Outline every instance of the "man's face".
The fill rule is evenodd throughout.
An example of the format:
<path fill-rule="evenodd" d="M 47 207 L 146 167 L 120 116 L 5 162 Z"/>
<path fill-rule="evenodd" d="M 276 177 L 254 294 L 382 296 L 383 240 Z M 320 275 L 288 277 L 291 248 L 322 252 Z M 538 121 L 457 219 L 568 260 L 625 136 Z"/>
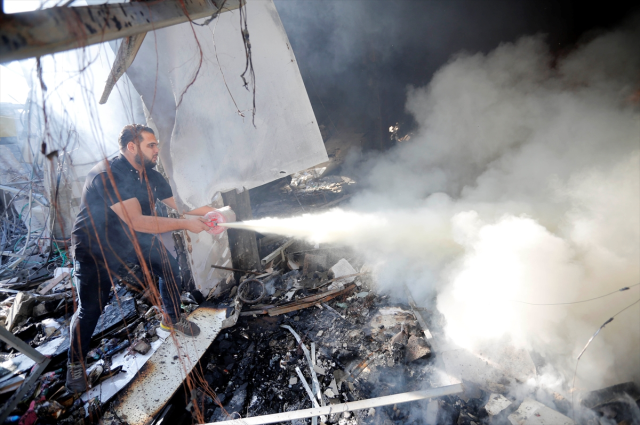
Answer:
<path fill-rule="evenodd" d="M 129 142 L 133 145 L 135 156 L 135 162 L 146 167 L 154 167 L 157 163 L 159 151 L 159 145 L 157 140 L 153 134 L 144 131 L 141 132 L 142 142 L 138 145 L 132 142 Z"/>

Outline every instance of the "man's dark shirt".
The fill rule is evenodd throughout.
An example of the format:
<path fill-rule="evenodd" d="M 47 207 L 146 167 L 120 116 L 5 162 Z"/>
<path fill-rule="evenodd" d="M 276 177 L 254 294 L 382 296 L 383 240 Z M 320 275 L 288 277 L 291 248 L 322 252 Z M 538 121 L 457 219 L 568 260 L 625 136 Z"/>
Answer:
<path fill-rule="evenodd" d="M 137 198 L 140 204 L 143 215 L 151 215 L 157 201 L 172 197 L 172 192 L 169 185 L 160 173 L 150 168 L 146 168 L 146 178 L 131 165 L 126 158 L 121 155 L 108 161 L 115 184 L 116 190 L 108 173 L 107 162 L 103 161 L 91 169 L 86 179 L 82 194 L 80 210 L 75 222 L 72 234 L 72 242 L 74 246 L 76 257 L 81 258 L 93 257 L 102 259 L 103 253 L 108 261 L 114 258 L 129 253 L 133 247 L 132 238 L 129 228 L 110 207 L 115 204 L 133 198 Z M 135 232 L 137 239 L 147 239 L 152 235 Z"/>

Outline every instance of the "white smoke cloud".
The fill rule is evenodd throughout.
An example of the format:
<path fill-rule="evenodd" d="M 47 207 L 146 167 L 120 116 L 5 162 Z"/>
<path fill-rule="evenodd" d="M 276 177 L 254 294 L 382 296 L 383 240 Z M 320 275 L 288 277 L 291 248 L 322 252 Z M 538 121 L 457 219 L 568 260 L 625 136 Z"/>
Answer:
<path fill-rule="evenodd" d="M 549 306 L 529 305 L 570 302 L 594 298 L 640 282 L 640 106 L 634 98 L 640 89 L 640 31 L 637 25 L 602 35 L 561 58 L 552 56 L 542 36 L 524 37 L 515 43 L 504 43 L 488 54 L 459 54 L 435 74 L 429 86 L 409 89 L 407 107 L 420 125 L 412 139 L 384 155 L 364 161 L 366 191 L 353 198 L 349 211 L 336 210 L 315 216 L 261 220 L 250 224 L 259 231 L 282 233 L 319 242 L 337 242 L 350 245 L 376 266 L 376 278 L 383 289 L 395 294 L 403 282 L 424 298 L 437 292 L 437 308 L 446 318 L 446 335 L 460 346 L 471 348 L 504 341 L 535 351 L 547 360 L 545 376 L 539 377 L 539 384 L 569 387 L 577 357 L 588 339 L 601 324 L 640 297 L 640 286 L 588 303 Z M 640 378 L 640 302 L 620 315 L 600 333 L 582 359 L 576 387 L 585 390 Z"/>
<path fill-rule="evenodd" d="M 640 57 L 635 53 L 640 33 L 637 26 L 602 35 L 563 58 L 553 58 L 542 37 L 525 37 L 514 43 L 503 44 L 487 55 L 459 54 L 438 72 L 427 87 L 409 89 L 407 107 L 420 125 L 419 133 L 388 156 L 368 162 L 370 192 L 353 202 L 359 210 L 383 203 L 403 207 L 410 206 L 439 190 L 452 195 L 451 235 L 464 252 L 451 258 L 449 265 L 435 272 L 440 289 L 437 306 L 447 320 L 446 334 L 461 346 L 471 347 L 506 337 L 541 354 L 570 380 L 577 355 L 593 332 L 607 319 L 640 297 L 639 287 L 593 302 L 568 306 L 534 306 L 513 302 L 552 303 L 587 299 L 640 283 L 640 114 L 632 95 L 640 88 Z M 602 332 L 583 358 L 577 386 L 591 388 L 640 378 L 640 304 L 622 314 Z"/>

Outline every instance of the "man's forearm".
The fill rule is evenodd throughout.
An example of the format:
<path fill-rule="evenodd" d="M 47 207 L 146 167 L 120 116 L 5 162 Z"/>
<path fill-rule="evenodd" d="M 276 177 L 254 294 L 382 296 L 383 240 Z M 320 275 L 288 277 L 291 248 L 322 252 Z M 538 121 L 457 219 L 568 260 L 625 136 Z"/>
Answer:
<path fill-rule="evenodd" d="M 185 219 L 170 218 L 141 215 L 133 220 L 132 224 L 135 231 L 143 233 L 148 233 L 155 234 L 169 232 L 177 230 L 182 230 L 187 228 Z"/>

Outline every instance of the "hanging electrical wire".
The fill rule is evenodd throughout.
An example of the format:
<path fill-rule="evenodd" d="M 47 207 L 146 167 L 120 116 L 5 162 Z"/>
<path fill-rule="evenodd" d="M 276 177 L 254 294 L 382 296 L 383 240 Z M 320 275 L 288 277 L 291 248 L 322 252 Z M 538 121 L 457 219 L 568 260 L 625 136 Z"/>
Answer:
<path fill-rule="evenodd" d="M 571 390 L 572 397 L 571 404 L 573 411 L 575 421 L 575 409 L 573 409 L 574 403 L 575 383 L 577 375 L 578 366 L 581 358 L 597 335 L 603 330 L 605 326 L 612 322 L 619 315 L 636 304 L 640 303 L 640 299 L 638 299 L 613 315 L 613 316 L 604 322 L 595 332 L 590 338 L 576 359 L 576 364 L 573 377 L 572 384 L 572 392 Z"/>
<path fill-rule="evenodd" d="M 632 285 L 630 286 L 621 288 L 617 290 L 600 296 L 588 299 L 577 301 L 570 302 L 550 303 L 533 303 L 522 301 L 516 300 L 512 300 L 512 302 L 520 303 L 529 305 L 540 306 L 550 306 L 565 305 L 569 305 L 583 303 L 592 301 L 604 298 L 617 293 L 622 292 L 629 290 L 634 287 L 640 286 L 640 282 L 639 284 Z"/>
<path fill-rule="evenodd" d="M 243 85 L 248 91 L 252 91 L 253 100 L 252 107 L 252 123 L 255 128 L 256 102 L 256 87 L 255 74 L 253 66 L 250 37 L 248 29 L 247 18 L 246 4 L 240 6 L 239 10 L 240 12 L 240 20 L 241 32 L 246 58 L 246 64 L 245 69 L 240 76 L 243 81 Z M 249 88 L 249 82 L 244 78 L 248 71 L 249 73 L 250 81 L 252 89 Z"/>

